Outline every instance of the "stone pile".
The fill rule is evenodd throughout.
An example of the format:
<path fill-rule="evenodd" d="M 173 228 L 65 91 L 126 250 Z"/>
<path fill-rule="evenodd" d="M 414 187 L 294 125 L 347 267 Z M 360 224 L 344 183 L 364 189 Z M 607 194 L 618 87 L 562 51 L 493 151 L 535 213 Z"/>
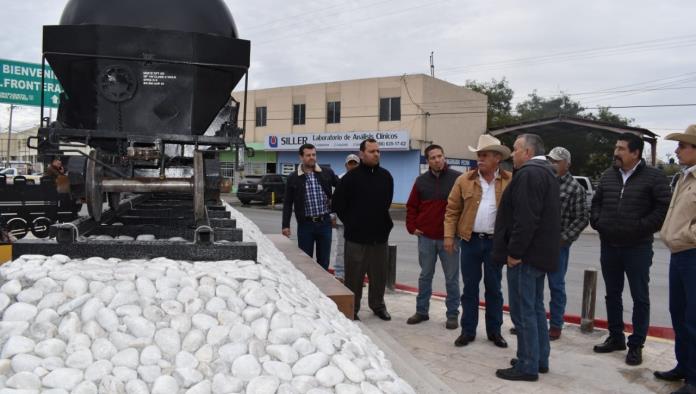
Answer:
<path fill-rule="evenodd" d="M 61 255 L 48 256 L 26 255 L 0 268 L 0 394 L 59 393 L 276 393 L 413 393 L 412 388 L 397 376 L 382 353 L 359 328 L 340 314 L 335 305 L 285 259 L 251 222 L 242 219 L 245 236 L 259 245 L 259 261 L 186 262 L 162 258 L 135 260 L 104 259 L 96 257 L 76 261 Z"/>

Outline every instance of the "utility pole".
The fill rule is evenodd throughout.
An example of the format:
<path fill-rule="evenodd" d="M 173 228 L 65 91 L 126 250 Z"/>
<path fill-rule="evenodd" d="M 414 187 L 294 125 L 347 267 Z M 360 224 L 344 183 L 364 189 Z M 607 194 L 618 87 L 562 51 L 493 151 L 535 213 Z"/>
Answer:
<path fill-rule="evenodd" d="M 10 168 L 10 163 L 11 143 L 12 122 L 13 120 L 13 111 L 17 106 L 13 105 L 15 104 L 10 104 L 9 124 L 8 127 L 7 149 L 7 152 L 6 167 Z"/>
<path fill-rule="evenodd" d="M 430 65 L 431 77 L 435 78 L 435 74 L 434 57 L 434 53 L 435 52 L 431 51 L 430 58 Z"/>

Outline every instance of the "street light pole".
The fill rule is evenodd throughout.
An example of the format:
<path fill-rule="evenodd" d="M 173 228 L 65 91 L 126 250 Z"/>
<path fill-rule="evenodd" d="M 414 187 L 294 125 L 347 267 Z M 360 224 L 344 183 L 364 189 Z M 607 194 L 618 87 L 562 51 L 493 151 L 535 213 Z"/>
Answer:
<path fill-rule="evenodd" d="M 11 142 L 12 123 L 13 117 L 13 111 L 17 106 L 10 104 L 9 124 L 8 127 L 7 149 L 7 154 L 6 167 L 10 168 L 10 164 Z"/>

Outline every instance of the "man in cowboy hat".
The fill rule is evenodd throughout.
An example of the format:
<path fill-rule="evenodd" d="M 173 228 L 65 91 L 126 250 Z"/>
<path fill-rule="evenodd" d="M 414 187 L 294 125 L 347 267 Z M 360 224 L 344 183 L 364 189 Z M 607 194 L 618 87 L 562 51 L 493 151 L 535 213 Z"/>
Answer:
<path fill-rule="evenodd" d="M 670 381 L 686 380 L 686 384 L 673 393 L 696 393 L 696 286 L 696 218 L 696 148 L 696 125 L 691 125 L 682 133 L 674 133 L 667 136 L 667 140 L 677 141 L 678 145 L 675 152 L 680 164 L 685 167 L 679 175 L 670 206 L 660 232 L 662 241 L 669 247 L 671 253 L 669 275 L 669 305 L 675 336 L 675 350 L 677 365 L 672 370 L 654 373 L 657 378 Z"/>
<path fill-rule="evenodd" d="M 456 250 L 455 236 L 460 240 L 461 252 L 460 257 L 462 278 L 464 283 L 462 298 L 461 334 L 455 341 L 455 346 L 466 346 L 475 339 L 478 320 L 479 298 L 479 284 L 483 275 L 485 288 L 486 308 L 485 316 L 488 339 L 501 348 L 507 347 L 507 343 L 501 334 L 503 303 L 501 287 L 502 273 L 502 266 L 493 263 L 491 255 L 496 214 L 503 191 L 511 181 L 512 173 L 501 169 L 499 164 L 510 156 L 510 149 L 505 146 L 495 137 L 485 134 L 480 136 L 476 148 L 469 146 L 469 150 L 477 154 L 477 168 L 469 171 L 457 179 L 448 198 L 444 224 L 444 249 L 450 254 Z"/>

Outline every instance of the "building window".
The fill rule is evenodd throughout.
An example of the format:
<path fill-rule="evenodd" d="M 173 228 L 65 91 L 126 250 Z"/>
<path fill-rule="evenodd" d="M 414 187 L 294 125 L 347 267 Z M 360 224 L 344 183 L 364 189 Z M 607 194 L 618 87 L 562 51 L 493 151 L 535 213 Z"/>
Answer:
<path fill-rule="evenodd" d="M 305 124 L 305 115 L 306 105 L 304 104 L 294 104 L 293 107 L 293 125 L 301 125 Z"/>
<path fill-rule="evenodd" d="M 327 103 L 327 123 L 329 124 L 336 123 L 340 123 L 341 113 L 341 101 L 333 101 Z"/>
<path fill-rule="evenodd" d="M 393 97 L 389 98 L 380 98 L 380 121 L 400 121 L 401 116 L 400 101 L 400 97 Z"/>
<path fill-rule="evenodd" d="M 256 107 L 256 119 L 255 123 L 256 127 L 263 127 L 267 125 L 267 108 L 268 107 L 265 106 L 261 107 Z"/>

